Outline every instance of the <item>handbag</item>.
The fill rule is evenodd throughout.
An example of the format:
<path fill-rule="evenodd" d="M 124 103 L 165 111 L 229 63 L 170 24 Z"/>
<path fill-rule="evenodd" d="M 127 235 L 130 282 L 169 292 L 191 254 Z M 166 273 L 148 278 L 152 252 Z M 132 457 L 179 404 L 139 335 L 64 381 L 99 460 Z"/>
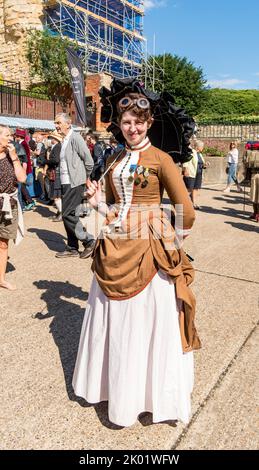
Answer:
<path fill-rule="evenodd" d="M 225 169 L 227 175 L 229 172 L 229 167 L 226 167 L 226 171 Z"/>

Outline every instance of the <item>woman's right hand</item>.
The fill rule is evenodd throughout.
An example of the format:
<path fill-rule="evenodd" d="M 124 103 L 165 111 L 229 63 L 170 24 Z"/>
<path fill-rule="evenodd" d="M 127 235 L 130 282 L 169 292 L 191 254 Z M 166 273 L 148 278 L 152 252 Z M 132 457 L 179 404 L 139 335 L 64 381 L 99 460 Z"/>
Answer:
<path fill-rule="evenodd" d="M 101 184 L 100 182 L 92 181 L 89 178 L 86 182 L 87 189 L 86 193 L 88 200 L 88 201 L 93 207 L 97 207 L 101 200 L 102 195 Z"/>

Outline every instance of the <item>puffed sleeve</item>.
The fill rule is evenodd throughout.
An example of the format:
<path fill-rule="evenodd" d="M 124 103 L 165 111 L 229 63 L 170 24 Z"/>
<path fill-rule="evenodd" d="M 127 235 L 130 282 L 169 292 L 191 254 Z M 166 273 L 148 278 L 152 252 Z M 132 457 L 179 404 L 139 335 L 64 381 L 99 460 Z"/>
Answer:
<path fill-rule="evenodd" d="M 160 164 L 158 170 L 158 176 L 161 183 L 165 189 L 169 197 L 171 202 L 174 206 L 178 205 L 176 208 L 176 212 L 179 216 L 181 210 L 183 215 L 182 223 L 182 227 L 178 227 L 179 235 L 182 230 L 181 235 L 185 237 L 189 234 L 190 229 L 191 229 L 195 219 L 195 213 L 192 202 L 186 188 L 181 175 L 177 167 L 172 158 L 168 154 L 161 152 L 160 155 Z"/>

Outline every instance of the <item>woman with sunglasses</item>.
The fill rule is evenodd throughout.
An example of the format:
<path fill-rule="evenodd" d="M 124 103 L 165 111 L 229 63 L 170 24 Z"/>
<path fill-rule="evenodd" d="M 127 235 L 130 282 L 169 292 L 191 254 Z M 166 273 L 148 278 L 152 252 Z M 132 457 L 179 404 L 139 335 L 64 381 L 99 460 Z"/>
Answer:
<path fill-rule="evenodd" d="M 187 424 L 191 414 L 190 398 L 193 384 L 193 350 L 201 346 L 194 325 L 195 300 L 189 286 L 193 278 L 193 269 L 177 238 L 188 236 L 195 217 L 191 201 L 177 167 L 170 156 L 152 145 L 147 135 L 153 121 L 149 100 L 140 94 L 130 93 L 117 102 L 118 125 L 125 139 L 125 149 L 109 158 L 107 163 L 106 186 L 106 203 L 102 202 L 101 184 L 94 181 L 88 183 L 89 203 L 106 216 L 106 222 L 97 241 L 93 255 L 92 269 L 94 274 L 83 324 L 73 379 L 74 394 L 86 399 L 90 404 L 108 400 L 108 412 L 110 421 L 121 426 L 132 426 L 141 412 L 153 412 L 153 422 L 178 419 Z M 173 206 L 178 206 L 182 212 L 182 225 L 176 233 L 166 212 L 161 209 L 162 196 L 165 188 Z"/>

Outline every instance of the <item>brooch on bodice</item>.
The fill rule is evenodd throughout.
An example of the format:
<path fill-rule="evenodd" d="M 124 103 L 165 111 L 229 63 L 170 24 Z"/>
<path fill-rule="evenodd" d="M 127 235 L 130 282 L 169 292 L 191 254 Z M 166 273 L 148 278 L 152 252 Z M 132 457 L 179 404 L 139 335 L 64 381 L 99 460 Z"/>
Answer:
<path fill-rule="evenodd" d="M 129 169 L 130 175 L 128 178 L 128 182 L 131 183 L 134 181 L 134 185 L 137 186 L 141 184 L 141 187 L 144 188 L 148 185 L 149 169 L 150 168 L 146 168 L 141 165 L 134 165 L 132 164 Z M 134 180 L 134 173 L 136 173 L 137 176 Z M 141 177 L 142 175 L 142 179 Z"/>

